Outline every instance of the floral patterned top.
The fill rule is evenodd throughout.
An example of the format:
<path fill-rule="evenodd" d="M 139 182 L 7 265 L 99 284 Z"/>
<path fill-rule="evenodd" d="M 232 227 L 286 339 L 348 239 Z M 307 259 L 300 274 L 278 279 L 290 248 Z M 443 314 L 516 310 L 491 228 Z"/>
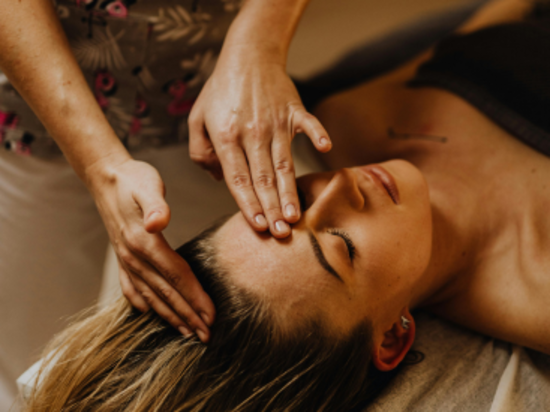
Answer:
<path fill-rule="evenodd" d="M 99 104 L 116 133 L 130 152 L 149 147 L 156 147 L 187 141 L 187 116 L 201 88 L 212 71 L 228 28 L 240 7 L 241 0 L 56 0 L 56 6 L 59 17 L 75 56 Z M 61 156 L 61 151 L 29 107 L 10 84 L 5 75 L 0 72 L 0 142 L 5 149 L 24 155 L 30 154 L 45 158 Z"/>

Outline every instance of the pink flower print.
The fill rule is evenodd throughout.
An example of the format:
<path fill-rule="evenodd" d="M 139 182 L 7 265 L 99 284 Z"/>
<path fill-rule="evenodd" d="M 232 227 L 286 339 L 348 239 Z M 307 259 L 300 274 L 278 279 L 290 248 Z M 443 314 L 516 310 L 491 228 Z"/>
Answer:
<path fill-rule="evenodd" d="M 178 79 L 169 83 L 167 92 L 172 96 L 179 99 L 183 98 L 187 88 L 185 82 L 184 84 L 183 80 Z"/>
<path fill-rule="evenodd" d="M 28 133 L 24 133 L 24 134 L 20 141 L 6 141 L 4 145 L 7 150 L 11 151 L 17 154 L 26 156 L 31 155 L 31 149 L 30 145 L 34 139 L 34 136 Z"/>
<path fill-rule="evenodd" d="M 139 133 L 142 127 L 142 123 L 141 119 L 145 117 L 149 114 L 149 107 L 146 101 L 142 97 L 138 95 L 136 98 L 136 104 L 134 114 L 130 128 L 130 134 L 134 134 L 134 135 Z"/>
<path fill-rule="evenodd" d="M 128 14 L 128 10 L 124 4 L 121 1 L 117 0 L 118 1 L 109 2 L 105 7 L 105 9 L 110 16 L 120 18 L 126 18 Z"/>
<path fill-rule="evenodd" d="M 174 98 L 168 105 L 167 110 L 169 114 L 175 116 L 179 116 L 184 115 L 189 113 L 196 99 L 184 99 L 184 96 L 187 89 L 187 85 L 184 81 L 180 79 L 176 79 L 167 84 L 165 88 L 169 94 Z"/>
<path fill-rule="evenodd" d="M 101 70 L 96 73 L 94 85 L 94 94 L 98 102 L 100 107 L 104 110 L 108 108 L 109 104 L 108 96 L 111 96 L 116 93 L 117 87 L 116 80 L 112 74 L 105 70 Z"/>
<path fill-rule="evenodd" d="M 13 142 L 12 146 L 14 146 L 14 150 L 13 151 L 17 154 L 27 156 L 31 155 L 31 149 L 29 145 L 23 142 L 19 141 L 17 142 Z"/>
<path fill-rule="evenodd" d="M 146 117 L 149 113 L 149 107 L 147 103 L 143 97 L 138 95 L 136 98 L 136 103 L 134 115 L 135 117 L 140 118 Z"/>
<path fill-rule="evenodd" d="M 185 115 L 189 113 L 195 101 L 195 99 L 191 99 L 193 100 L 172 101 L 168 106 L 168 112 L 170 115 L 177 116 Z"/>
<path fill-rule="evenodd" d="M 0 142 L 1 144 L 4 140 L 6 129 L 15 129 L 18 123 L 19 119 L 17 115 L 13 112 L 8 112 L 0 111 Z"/>
<path fill-rule="evenodd" d="M 142 127 L 142 124 L 141 119 L 137 118 L 138 117 L 133 117 L 132 120 L 130 127 L 129 132 L 131 135 L 135 135 L 139 133 Z"/>
<path fill-rule="evenodd" d="M 106 0 L 101 4 L 100 8 L 106 11 L 109 16 L 119 18 L 126 18 L 128 15 L 128 10 L 129 6 L 136 2 L 133 0 Z"/>

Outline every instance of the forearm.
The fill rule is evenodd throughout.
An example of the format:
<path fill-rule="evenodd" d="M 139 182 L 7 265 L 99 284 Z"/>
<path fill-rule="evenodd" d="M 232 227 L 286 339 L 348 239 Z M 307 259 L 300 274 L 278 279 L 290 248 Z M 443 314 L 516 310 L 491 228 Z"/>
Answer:
<path fill-rule="evenodd" d="M 271 58 L 276 62 L 286 65 L 287 52 L 296 28 L 309 0 L 247 0 L 230 28 L 224 44 L 224 52 L 244 49 L 250 55 L 261 55 L 265 58 Z"/>
<path fill-rule="evenodd" d="M 73 55 L 50 0 L 32 1 L 0 0 L 1 11 L 0 18 L 0 66 L 11 82 L 35 113 L 58 144 L 68 160 L 80 177 L 87 183 L 87 170 L 94 165 L 108 160 L 117 164 L 128 159 L 129 155 L 111 128 L 88 86 L 80 69 Z"/>

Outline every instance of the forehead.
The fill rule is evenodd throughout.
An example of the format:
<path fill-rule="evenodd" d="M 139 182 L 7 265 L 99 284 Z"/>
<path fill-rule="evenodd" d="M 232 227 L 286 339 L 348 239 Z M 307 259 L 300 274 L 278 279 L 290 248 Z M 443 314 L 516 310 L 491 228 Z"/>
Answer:
<path fill-rule="evenodd" d="M 281 240 L 276 239 L 267 233 L 256 233 L 247 223 L 241 213 L 237 213 L 219 230 L 214 239 L 219 253 L 218 257 L 221 265 L 227 269 L 228 274 L 236 284 L 266 299 L 270 302 L 277 305 L 277 311 L 283 315 L 290 311 L 294 314 L 315 310 L 317 303 L 327 292 L 330 287 L 330 275 L 325 273 L 315 258 L 305 230 L 294 230 L 288 238 Z"/>

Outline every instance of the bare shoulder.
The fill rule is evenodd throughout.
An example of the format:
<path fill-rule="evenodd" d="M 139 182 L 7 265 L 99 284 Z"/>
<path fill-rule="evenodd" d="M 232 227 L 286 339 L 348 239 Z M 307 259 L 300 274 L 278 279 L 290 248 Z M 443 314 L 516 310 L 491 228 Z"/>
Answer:
<path fill-rule="evenodd" d="M 525 276 L 520 275 L 522 269 L 512 253 L 507 259 L 503 259 L 498 262 L 484 261 L 472 276 L 465 276 L 462 293 L 457 294 L 454 298 L 429 308 L 433 313 L 461 325 L 492 337 L 534 349 L 550 355 L 550 329 L 547 325 L 550 321 L 550 310 L 548 303 L 550 296 L 550 275 L 545 277 L 529 275 Z"/>
<path fill-rule="evenodd" d="M 419 66 L 431 58 L 433 54 L 432 47 L 395 70 L 385 75 L 351 89 L 331 96 L 319 104 L 314 113 L 324 125 L 335 143 L 332 151 L 319 157 L 328 167 L 335 168 L 377 162 L 396 157 L 403 157 L 404 153 L 431 149 L 437 146 L 429 143 L 440 142 L 446 137 L 431 133 L 434 125 L 431 119 L 435 111 L 439 117 L 443 108 L 448 108 L 449 113 L 459 106 L 456 102 L 457 98 L 442 90 L 430 94 L 430 101 L 425 105 L 418 105 L 418 90 L 412 91 L 406 85 L 409 80 L 413 78 Z M 458 33 L 466 33 L 500 23 L 521 20 L 533 7 L 533 0 L 493 0 L 484 6 L 462 26 L 458 29 Z M 412 130 L 408 124 L 400 128 L 400 123 L 407 123 L 413 112 L 427 120 Z"/>
<path fill-rule="evenodd" d="M 486 173 L 480 175 L 482 192 L 479 201 L 490 205 L 490 215 L 477 230 L 491 232 L 490 242 L 483 245 L 483 249 L 475 249 L 474 259 L 464 272 L 456 276 L 455 284 L 450 286 L 454 292 L 445 300 L 429 308 L 434 312 L 450 320 L 488 335 L 550 354 L 550 279 L 550 221 L 547 214 L 550 209 L 550 159 L 512 138 L 498 136 L 488 144 L 503 149 L 491 154 L 491 159 L 484 162 L 483 168 L 488 168 Z M 490 179 L 490 175 L 499 177 Z"/>

